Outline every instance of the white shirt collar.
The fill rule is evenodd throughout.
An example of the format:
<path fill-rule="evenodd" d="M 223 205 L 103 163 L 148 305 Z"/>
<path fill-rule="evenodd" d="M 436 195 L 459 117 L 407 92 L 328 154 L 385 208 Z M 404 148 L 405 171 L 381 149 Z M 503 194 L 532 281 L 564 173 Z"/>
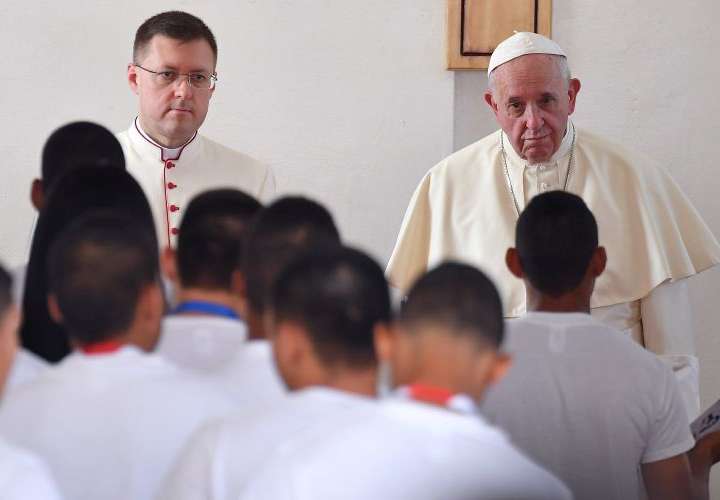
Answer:
<path fill-rule="evenodd" d="M 197 135 L 197 130 L 187 142 L 176 148 L 168 148 L 161 145 L 151 138 L 143 129 L 138 115 L 134 121 L 134 125 L 139 134 L 147 141 L 161 150 L 161 157 L 162 161 L 179 159 L 183 149 L 195 139 Z"/>

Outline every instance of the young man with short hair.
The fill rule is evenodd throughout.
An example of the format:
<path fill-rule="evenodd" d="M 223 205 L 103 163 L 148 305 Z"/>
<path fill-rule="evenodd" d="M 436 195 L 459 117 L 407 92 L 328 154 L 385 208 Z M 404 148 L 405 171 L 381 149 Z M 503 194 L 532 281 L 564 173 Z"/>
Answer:
<path fill-rule="evenodd" d="M 598 228 L 595 218 L 581 198 L 563 191 L 555 191 L 534 197 L 518 219 L 514 246 L 507 251 L 506 261 L 510 271 L 524 282 L 529 313 L 524 317 L 510 322 L 506 349 L 515 361 L 507 377 L 490 392 L 482 408 L 489 419 L 507 431 L 517 445 L 567 483 L 577 498 L 610 500 L 640 498 L 644 488 L 650 499 L 691 498 L 690 468 L 686 454 L 694 445 L 680 391 L 671 371 L 657 356 L 643 349 L 628 337 L 590 316 L 591 300 L 596 280 L 605 270 L 607 258 L 605 249 L 598 245 Z"/>
<path fill-rule="evenodd" d="M 427 273 L 411 288 L 395 329 L 376 331 L 376 346 L 379 357 L 391 366 L 396 391 L 394 396 L 383 400 L 373 414 L 360 418 L 344 432 L 326 432 L 282 448 L 249 487 L 241 499 L 292 498 L 299 500 L 366 499 L 400 500 L 530 499 L 567 499 L 572 496 L 562 483 L 519 452 L 502 432 L 486 423 L 475 411 L 475 406 L 489 386 L 503 376 L 509 360 L 497 350 L 504 334 L 500 297 L 489 279 L 475 268 L 463 264 L 445 263 Z"/>
<path fill-rule="evenodd" d="M 166 271 L 174 285 L 177 305 L 163 320 L 161 337 L 156 351 L 165 358 L 183 367 L 202 373 L 215 373 L 222 369 L 242 348 L 247 338 L 247 326 L 245 320 L 247 313 L 245 283 L 242 270 L 245 245 L 249 226 L 253 218 L 262 207 L 256 199 L 240 191 L 232 189 L 219 189 L 205 192 L 193 198 L 183 216 L 177 249 L 166 249 L 164 255 Z"/>
<path fill-rule="evenodd" d="M 49 301 L 52 317 L 67 329 L 74 351 L 54 367 L 9 395 L 0 412 L 0 434 L 41 455 L 49 464 L 65 497 L 79 500 L 151 498 L 177 452 L 191 432 L 208 418 L 225 414 L 233 408 L 231 401 L 211 386 L 185 374 L 156 355 L 148 354 L 157 342 L 164 304 L 158 277 L 157 244 L 150 229 L 129 218 L 104 212 L 82 216 L 65 230 L 52 245 L 48 265 Z"/>
<path fill-rule="evenodd" d="M 204 499 L 235 500 L 244 490 L 246 485 L 273 456 L 300 441 L 311 441 L 328 433 L 343 432 L 374 408 L 377 364 L 373 346 L 373 334 L 388 328 L 391 313 L 388 288 L 381 267 L 369 257 L 355 250 L 337 248 L 333 250 L 318 250 L 288 265 L 276 280 L 268 299 L 268 326 L 272 339 L 276 365 L 291 394 L 274 405 L 251 412 L 245 411 L 206 426 L 193 437 L 166 482 L 164 491 L 160 498 L 176 500 Z"/>
<path fill-rule="evenodd" d="M 167 11 L 147 19 L 137 30 L 133 48 L 133 59 L 127 68 L 128 84 L 139 100 L 139 113 L 128 129 L 117 134 L 125 153 L 128 171 L 137 178 L 146 193 L 153 211 L 160 245 L 175 247 L 180 229 L 181 215 L 194 195 L 209 189 L 231 186 L 240 189 L 265 202 L 275 194 L 275 180 L 271 169 L 250 157 L 208 139 L 197 132 L 204 122 L 218 80 L 217 69 L 218 48 L 214 35 L 202 20 L 186 12 Z"/>

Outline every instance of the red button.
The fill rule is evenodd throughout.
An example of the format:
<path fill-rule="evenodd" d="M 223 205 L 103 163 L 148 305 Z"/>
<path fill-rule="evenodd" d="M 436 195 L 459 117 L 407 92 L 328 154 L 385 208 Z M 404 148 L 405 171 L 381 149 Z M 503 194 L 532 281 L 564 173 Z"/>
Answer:
<path fill-rule="evenodd" d="M 167 185 L 168 189 L 174 189 L 178 186 L 177 185 L 171 182 L 170 181 Z"/>
<path fill-rule="evenodd" d="M 165 162 L 165 165 L 167 169 L 170 169 L 175 167 L 175 164 L 171 161 L 169 160 Z"/>
<path fill-rule="evenodd" d="M 171 234 L 176 235 L 179 233 L 179 229 L 177 228 L 172 228 L 171 230 Z"/>
<path fill-rule="evenodd" d="M 175 205 L 169 205 L 171 206 L 169 208 L 171 212 L 175 212 L 179 210 L 179 207 Z"/>

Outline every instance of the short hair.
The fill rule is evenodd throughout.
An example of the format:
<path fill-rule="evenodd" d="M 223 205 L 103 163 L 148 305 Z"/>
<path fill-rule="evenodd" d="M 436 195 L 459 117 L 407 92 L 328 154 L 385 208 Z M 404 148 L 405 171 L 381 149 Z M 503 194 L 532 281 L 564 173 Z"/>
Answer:
<path fill-rule="evenodd" d="M 182 219 L 178 238 L 177 251 L 178 269 L 181 285 L 185 287 L 220 290 L 230 290 L 232 273 L 241 269 L 247 232 L 252 218 L 263 206 L 256 199 L 246 193 L 233 189 L 218 189 L 204 192 L 195 197 L 188 205 Z"/>
<path fill-rule="evenodd" d="M 519 217 L 516 228 L 515 244 L 523 271 L 532 286 L 542 293 L 557 297 L 571 291 L 579 286 L 587 270 L 593 254 L 598 246 L 598 227 L 594 216 L 580 197 L 564 191 L 552 191 L 534 197 Z"/>
<path fill-rule="evenodd" d="M 481 345 L 491 345 L 496 348 L 501 344 L 504 336 L 504 325 L 502 305 L 498 291 L 490 279 L 481 271 L 470 265 L 454 262 L 445 262 L 429 271 L 418 279 L 409 291 L 407 298 L 400 311 L 399 322 L 411 332 L 418 327 L 429 325 L 436 325 L 446 329 L 452 334 L 476 338 Z"/>
<path fill-rule="evenodd" d="M 244 273 L 247 290 L 249 307 L 259 314 L 265 311 L 273 282 L 286 265 L 303 253 L 318 248 L 340 246 L 340 236 L 330 213 L 320 203 L 301 197 L 283 197 L 264 208 L 258 213 L 249 231 L 245 257 Z"/>
<path fill-rule="evenodd" d="M 8 272 L 3 266 L 0 266 L 0 319 L 2 319 L 11 306 L 13 302 L 12 288 L 13 282 L 12 276 Z"/>
<path fill-rule="evenodd" d="M 64 125 L 54 131 L 47 140 L 43 148 L 41 170 L 43 185 L 46 195 L 50 191 L 60 177 L 74 168 L 92 166 L 125 169 L 125 160 L 122 148 L 115 136 L 103 126 L 91 122 L 79 121 Z"/>
<path fill-rule="evenodd" d="M 132 218 L 136 225 L 144 229 L 155 242 L 157 238 L 151 209 L 140 184 L 124 169 L 100 169 L 93 167 L 80 167 L 69 172 L 58 180 L 38 218 L 33 237 L 27 269 L 26 281 L 22 304 L 23 313 L 20 334 L 22 344 L 26 349 L 51 362 L 57 362 L 71 351 L 65 328 L 53 321 L 49 314 L 47 303 L 47 256 L 51 245 L 62 231 L 73 221 L 85 214 L 100 209 L 106 209 Z M 155 253 L 158 247 L 156 242 Z"/>
<path fill-rule="evenodd" d="M 66 328 L 70 336 L 81 344 L 90 344 L 107 340 L 124 333 L 132 324 L 140 295 L 144 287 L 157 282 L 159 267 L 156 243 L 132 218 L 104 211 L 86 214 L 72 223 L 51 246 L 48 259 L 48 289 L 56 298 Z"/>
<path fill-rule="evenodd" d="M 315 352 L 321 362 L 328 366 L 340 364 L 357 368 L 370 366 L 376 363 L 373 339 L 374 327 L 379 323 L 389 323 L 391 318 L 391 307 L 388 287 L 382 268 L 371 258 L 359 251 L 349 248 L 340 247 L 307 255 L 294 261 L 279 276 L 272 289 L 271 309 L 275 323 L 290 322 L 298 324 L 307 332 Z"/>
<path fill-rule="evenodd" d="M 191 14 L 180 11 L 166 11 L 151 17 L 142 23 L 136 32 L 133 48 L 133 61 L 138 62 L 147 45 L 155 35 L 159 35 L 184 42 L 188 42 L 200 39 L 207 41 L 211 48 L 216 62 L 218 51 L 216 40 L 211 30 L 201 19 Z"/>
<path fill-rule="evenodd" d="M 569 83 L 572 77 L 568 62 L 567 57 L 553 54 L 544 54 L 551 58 L 555 64 L 560 74 L 562 80 L 567 84 Z M 488 87 L 492 93 L 496 90 L 496 70 L 502 67 L 504 65 L 500 65 L 488 74 Z"/>

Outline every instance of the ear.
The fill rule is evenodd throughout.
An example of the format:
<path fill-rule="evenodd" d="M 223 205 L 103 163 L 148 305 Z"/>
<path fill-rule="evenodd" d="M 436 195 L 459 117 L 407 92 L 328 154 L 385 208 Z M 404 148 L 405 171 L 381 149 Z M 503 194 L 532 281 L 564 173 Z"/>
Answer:
<path fill-rule="evenodd" d="M 374 345 L 376 356 L 379 362 L 390 362 L 393 353 L 395 330 L 396 326 L 391 325 L 384 323 L 378 323 L 373 327 Z"/>
<path fill-rule="evenodd" d="M 522 279 L 524 276 L 522 265 L 520 261 L 519 255 L 516 248 L 512 247 L 507 250 L 506 255 L 506 265 L 512 274 L 516 277 Z"/>
<path fill-rule="evenodd" d="M 137 94 L 139 93 L 138 75 L 137 70 L 134 64 L 129 63 L 127 67 L 127 77 L 129 86 L 134 93 Z"/>
<path fill-rule="evenodd" d="M 490 370 L 489 384 L 495 384 L 504 378 L 512 364 L 512 360 L 511 356 L 503 352 L 498 352 L 495 360 L 493 365 Z"/>
<path fill-rule="evenodd" d="M 63 316 L 60 309 L 57 299 L 56 295 L 51 293 L 48 296 L 47 302 L 49 315 L 54 322 L 60 324 L 63 322 Z"/>
<path fill-rule="evenodd" d="M 576 102 L 577 94 L 579 93 L 581 86 L 580 80 L 575 78 L 574 78 L 569 81 L 568 89 L 569 105 L 569 113 L 567 114 L 572 114 L 574 111 Z"/>
<path fill-rule="evenodd" d="M 168 246 L 163 249 L 160 256 L 160 263 L 162 272 L 166 278 L 172 282 L 177 289 L 180 286 L 177 268 L 177 260 L 176 250 Z"/>
<path fill-rule="evenodd" d="M 41 179 L 36 178 L 32 181 L 31 188 L 30 198 L 32 204 L 37 211 L 41 211 L 44 206 L 45 200 L 43 183 Z"/>
<path fill-rule="evenodd" d="M 497 103 L 494 98 L 492 91 L 490 89 L 486 89 L 484 93 L 484 99 L 487 104 L 491 109 L 493 113 L 497 116 L 498 114 L 498 107 Z"/>
<path fill-rule="evenodd" d="M 607 261 L 607 256 L 605 248 L 600 245 L 594 252 L 590 264 L 591 272 L 594 278 L 599 277 L 604 271 L 606 267 Z"/>

